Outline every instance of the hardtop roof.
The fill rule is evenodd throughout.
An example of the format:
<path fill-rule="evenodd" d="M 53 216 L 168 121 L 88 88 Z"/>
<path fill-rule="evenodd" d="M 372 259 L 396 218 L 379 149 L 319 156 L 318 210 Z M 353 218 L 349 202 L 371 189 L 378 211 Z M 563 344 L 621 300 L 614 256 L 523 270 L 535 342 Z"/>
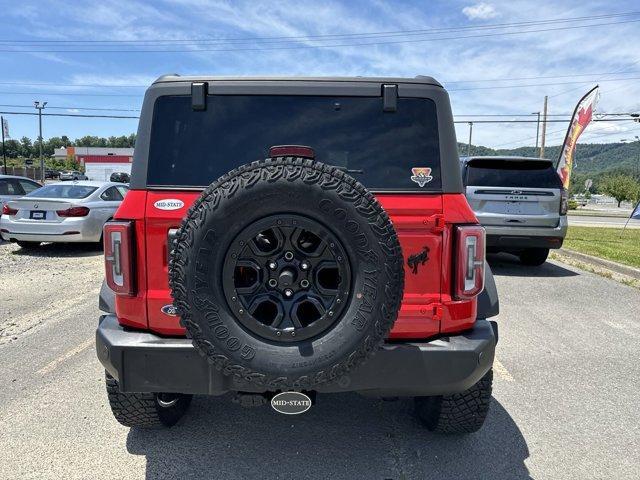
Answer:
<path fill-rule="evenodd" d="M 443 87 L 440 83 L 432 77 L 420 75 L 412 78 L 402 77 L 364 77 L 360 76 L 352 77 L 313 77 L 291 76 L 257 76 L 253 77 L 245 76 L 220 76 L 196 75 L 182 76 L 178 74 L 171 74 L 161 76 L 152 83 L 156 84 L 161 83 L 184 82 L 208 82 L 225 81 L 240 82 L 247 81 L 249 82 L 262 81 L 268 82 L 272 81 L 279 82 L 283 81 L 300 82 L 336 82 L 387 83 L 402 83 L 423 84 Z"/>
<path fill-rule="evenodd" d="M 476 163 L 484 161 L 494 161 L 499 160 L 503 161 L 522 162 L 526 161 L 533 162 L 537 162 L 553 164 L 552 160 L 545 158 L 534 157 L 518 156 L 502 156 L 496 155 L 494 156 L 475 156 L 461 157 L 460 160 L 464 163 L 468 163 L 472 161 Z"/>

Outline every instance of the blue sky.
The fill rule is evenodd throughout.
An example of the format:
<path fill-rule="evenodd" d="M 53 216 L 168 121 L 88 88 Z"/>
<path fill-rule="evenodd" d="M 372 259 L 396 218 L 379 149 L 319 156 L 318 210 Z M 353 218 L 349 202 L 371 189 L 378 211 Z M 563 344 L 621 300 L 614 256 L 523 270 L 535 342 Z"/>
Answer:
<path fill-rule="evenodd" d="M 569 113 L 583 92 L 600 79 L 601 83 L 600 112 L 640 111 L 640 52 L 637 47 L 640 30 L 640 15 L 586 21 L 608 25 L 566 29 L 562 27 L 584 25 L 585 21 L 543 26 L 488 30 L 477 29 L 497 24 L 595 16 L 640 10 L 638 1 L 457 1 L 279 1 L 127 0 L 110 0 L 81 2 L 49 0 L 15 2 L 0 0 L 0 102 L 2 111 L 28 111 L 34 100 L 47 101 L 52 113 L 109 113 L 135 116 L 137 112 L 88 112 L 79 108 L 139 109 L 145 86 L 164 73 L 232 75 L 332 75 L 399 76 L 432 75 L 448 87 L 457 120 L 468 120 L 467 114 L 525 114 L 541 110 L 544 95 L 549 95 L 550 114 Z M 44 136 L 126 135 L 136 131 L 137 120 L 45 117 Z M 473 144 L 513 147 L 535 143 L 535 124 L 474 124 Z M 638 122 L 592 124 L 581 141 L 605 142 L 640 134 Z M 353 36 L 321 41 L 300 37 L 452 28 L 471 27 L 466 31 L 442 31 L 436 35 L 395 34 L 370 42 L 379 44 L 353 46 Z M 12 137 L 37 137 L 37 118 L 8 115 Z M 549 144 L 560 144 L 564 131 L 563 125 L 549 124 Z M 163 41 L 161 46 L 146 47 L 179 52 L 139 52 L 141 40 Z M 298 37 L 283 43 L 250 40 L 267 37 Z M 459 140 L 466 143 L 469 127 L 464 123 L 457 126 Z M 61 52 L 76 49 L 119 49 L 127 52 Z M 223 43 L 194 46 L 193 39 L 212 39 Z M 519 34 L 523 29 L 550 29 L 554 31 Z M 505 35 L 478 37 L 484 32 L 510 32 Z M 349 44 L 316 49 L 317 44 Z M 287 48 L 254 49 L 267 45 Z M 69 40 L 94 43 L 65 44 Z M 107 46 L 95 41 L 115 41 Z"/>

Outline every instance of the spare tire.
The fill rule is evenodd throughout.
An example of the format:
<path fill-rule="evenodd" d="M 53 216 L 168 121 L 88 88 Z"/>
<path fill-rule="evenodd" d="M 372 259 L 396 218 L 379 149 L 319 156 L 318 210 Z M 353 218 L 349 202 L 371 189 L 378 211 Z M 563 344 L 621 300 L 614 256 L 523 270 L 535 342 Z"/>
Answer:
<path fill-rule="evenodd" d="M 196 349 L 222 372 L 259 385 L 268 390 L 289 389 L 307 389 L 342 377 L 373 354 L 384 340 L 396 320 L 403 293 L 404 278 L 402 253 L 396 233 L 388 216 L 372 194 L 354 179 L 337 168 L 303 158 L 281 157 L 252 163 L 232 171 L 209 186 L 190 209 L 177 234 L 169 266 L 169 281 L 173 298 L 182 322 Z"/>

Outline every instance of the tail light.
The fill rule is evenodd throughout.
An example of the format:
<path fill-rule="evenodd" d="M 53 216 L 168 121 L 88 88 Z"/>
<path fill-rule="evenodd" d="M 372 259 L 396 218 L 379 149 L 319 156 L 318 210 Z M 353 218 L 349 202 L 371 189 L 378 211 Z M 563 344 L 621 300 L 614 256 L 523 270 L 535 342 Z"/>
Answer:
<path fill-rule="evenodd" d="M 9 205 L 8 204 L 4 204 L 2 210 L 2 214 L 5 215 L 16 215 L 18 211 L 19 210 L 9 207 Z"/>
<path fill-rule="evenodd" d="M 455 232 L 456 236 L 457 254 L 457 261 L 454 292 L 455 298 L 461 300 L 473 298 L 483 290 L 484 286 L 485 262 L 485 232 L 484 228 L 478 225 L 472 225 L 468 226 L 457 226 Z"/>
<path fill-rule="evenodd" d="M 117 294 L 127 295 L 131 296 L 135 294 L 133 267 L 134 260 L 133 255 L 133 222 L 123 221 L 106 222 L 103 230 L 104 250 L 105 259 L 106 279 L 108 286 Z"/>
<path fill-rule="evenodd" d="M 568 192 L 564 187 L 561 191 L 561 197 L 559 213 L 561 215 L 566 215 L 568 211 Z"/>
<path fill-rule="evenodd" d="M 83 217 L 89 215 L 90 209 L 86 207 L 72 207 L 65 210 L 57 210 L 56 212 L 59 217 Z"/>

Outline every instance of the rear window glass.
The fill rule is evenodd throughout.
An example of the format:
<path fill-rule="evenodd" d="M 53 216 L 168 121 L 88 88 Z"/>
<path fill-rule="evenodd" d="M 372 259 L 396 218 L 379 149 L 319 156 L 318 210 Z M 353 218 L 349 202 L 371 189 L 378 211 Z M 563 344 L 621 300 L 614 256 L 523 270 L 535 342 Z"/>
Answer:
<path fill-rule="evenodd" d="M 25 196 L 27 197 L 50 198 L 83 199 L 87 197 L 92 193 L 97 190 L 97 187 L 91 186 L 67 184 L 62 185 L 58 184 L 54 184 L 52 185 L 48 185 L 33 191 Z"/>
<path fill-rule="evenodd" d="M 204 187 L 234 168 L 268 156 L 269 147 L 277 145 L 304 145 L 314 148 L 316 160 L 343 168 L 369 188 L 376 190 L 437 190 L 441 188 L 439 148 L 436 107 L 431 99 L 399 98 L 397 112 L 383 112 L 382 97 L 266 96 L 208 96 L 206 111 L 193 111 L 190 96 L 163 96 L 156 101 L 151 135 L 147 183 L 151 186 L 193 186 Z M 420 171 L 423 188 L 410 178 L 417 175 L 411 168 L 428 168 Z"/>
<path fill-rule="evenodd" d="M 468 164 L 466 176 L 465 185 L 528 188 L 561 188 L 561 181 L 556 171 L 551 164 L 545 162 L 496 160 L 476 162 L 472 161 Z"/>

